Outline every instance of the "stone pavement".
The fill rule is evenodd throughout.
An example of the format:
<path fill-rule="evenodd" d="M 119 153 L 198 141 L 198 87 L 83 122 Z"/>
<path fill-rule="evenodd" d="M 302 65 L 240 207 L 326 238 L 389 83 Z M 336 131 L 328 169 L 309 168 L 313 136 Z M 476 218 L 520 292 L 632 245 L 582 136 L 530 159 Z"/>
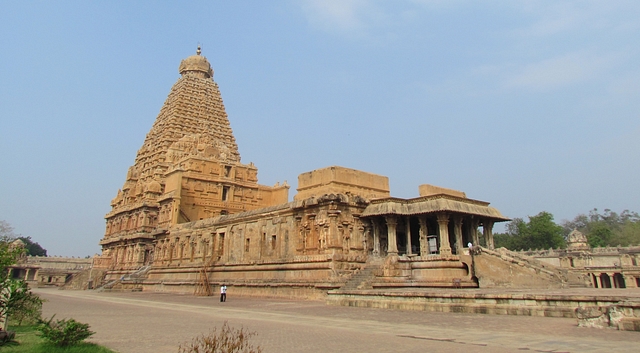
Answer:
<path fill-rule="evenodd" d="M 217 297 L 210 297 L 142 292 L 138 293 L 99 293 L 91 291 L 63 291 L 55 289 L 35 289 L 46 301 L 43 308 L 43 316 L 48 317 L 55 313 L 58 318 L 70 317 L 89 324 L 96 333 L 91 340 L 120 352 L 151 353 L 177 352 L 178 345 L 227 321 L 234 327 L 243 326 L 259 334 L 251 341 L 263 347 L 265 353 L 322 352 L 581 352 L 637 352 L 640 341 L 640 333 L 601 329 L 578 328 L 575 319 L 492 315 L 479 315 L 404 311 L 327 306 L 323 302 L 294 300 L 234 297 L 231 290 L 226 303 L 220 303 Z"/>

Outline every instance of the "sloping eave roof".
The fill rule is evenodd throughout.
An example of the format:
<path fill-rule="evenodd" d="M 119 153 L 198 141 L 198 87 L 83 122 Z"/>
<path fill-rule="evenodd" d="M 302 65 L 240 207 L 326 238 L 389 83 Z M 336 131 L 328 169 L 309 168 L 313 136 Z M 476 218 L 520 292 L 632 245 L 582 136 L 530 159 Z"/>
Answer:
<path fill-rule="evenodd" d="M 502 215 L 497 209 L 488 206 L 488 203 L 470 199 L 456 197 L 443 194 L 406 200 L 395 198 L 378 199 L 373 201 L 362 213 L 362 217 L 386 215 L 402 215 L 407 216 L 412 215 L 442 212 L 448 212 L 468 214 L 489 218 L 495 221 L 509 221 L 510 219 Z"/>

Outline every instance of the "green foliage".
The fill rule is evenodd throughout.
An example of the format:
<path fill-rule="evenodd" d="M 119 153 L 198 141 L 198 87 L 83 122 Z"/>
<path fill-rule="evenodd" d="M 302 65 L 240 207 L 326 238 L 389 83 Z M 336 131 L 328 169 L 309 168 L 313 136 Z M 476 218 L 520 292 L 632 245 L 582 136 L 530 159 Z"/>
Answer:
<path fill-rule="evenodd" d="M 23 323 L 34 324 L 40 320 L 42 312 L 42 307 L 44 300 L 30 291 L 27 284 L 23 281 L 16 281 L 17 283 L 10 300 L 7 313 L 9 317 L 19 325 L 22 325 Z"/>
<path fill-rule="evenodd" d="M 182 343 L 179 348 L 179 353 L 262 353 L 262 348 L 258 346 L 256 347 L 249 343 L 249 339 L 256 334 L 243 328 L 237 329 L 230 327 L 226 321 L 219 331 L 215 327 L 210 333 L 195 337 L 191 343 Z"/>
<path fill-rule="evenodd" d="M 1 283 L 5 283 L 9 276 L 8 267 L 16 263 L 20 257 L 24 252 L 24 250 L 17 247 L 12 247 L 11 242 L 15 240 L 15 234 L 13 233 L 13 229 L 7 222 L 0 220 L 0 290 L 4 289 Z"/>
<path fill-rule="evenodd" d="M 6 221 L 0 221 L 0 327 L 6 327 L 6 323 L 7 315 L 12 311 L 19 311 L 20 306 L 26 301 L 33 300 L 32 295 L 25 283 L 21 281 L 9 278 L 9 266 L 15 264 L 24 252 L 24 249 L 11 246 L 11 243 L 14 239 L 13 229 Z"/>
<path fill-rule="evenodd" d="M 114 351 L 108 349 L 108 348 L 91 343 L 85 342 L 81 342 L 74 346 L 60 347 L 54 345 L 46 341 L 45 339 L 38 335 L 37 326 L 33 325 L 26 325 L 13 328 L 16 332 L 16 336 L 15 340 L 2 347 L 1 352 L 4 353 L 114 353 Z"/>
<path fill-rule="evenodd" d="M 37 328 L 41 335 L 45 339 L 55 346 L 62 347 L 75 345 L 94 334 L 95 332 L 89 330 L 89 325 L 75 321 L 74 319 L 64 319 L 54 320 L 55 315 L 47 320 L 39 320 L 39 324 Z"/>
<path fill-rule="evenodd" d="M 529 223 L 520 218 L 516 218 L 506 226 L 506 233 L 496 233 L 494 236 L 494 243 L 496 247 L 505 247 L 511 250 L 544 249 L 553 248 L 561 248 L 566 245 L 563 235 L 563 228 L 555 223 L 552 214 L 544 211 L 537 215 L 529 217 Z"/>
<path fill-rule="evenodd" d="M 581 214 L 577 216 L 571 221 L 566 221 L 563 223 L 564 233 L 568 234 L 574 229 L 576 229 L 584 234 L 587 238 L 589 245 L 593 247 L 618 246 L 627 246 L 640 244 L 640 216 L 637 212 L 633 212 L 626 210 L 619 214 L 606 208 L 603 213 L 599 213 L 597 209 L 593 209 L 587 214 Z"/>
<path fill-rule="evenodd" d="M 25 237 L 21 236 L 16 238 L 22 240 L 25 245 L 25 248 L 27 255 L 34 256 L 47 256 L 47 250 L 41 247 L 42 246 L 38 243 L 33 241 L 30 236 Z"/>

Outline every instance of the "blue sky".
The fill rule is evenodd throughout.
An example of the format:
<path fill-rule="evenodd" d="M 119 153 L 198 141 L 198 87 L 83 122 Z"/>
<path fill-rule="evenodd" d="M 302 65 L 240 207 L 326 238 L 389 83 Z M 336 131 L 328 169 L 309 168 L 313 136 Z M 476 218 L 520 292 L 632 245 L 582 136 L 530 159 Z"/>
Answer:
<path fill-rule="evenodd" d="M 268 185 L 288 180 L 293 198 L 299 173 L 336 164 L 390 177 L 391 195 L 408 198 L 418 196 L 418 185 L 427 183 L 465 191 L 468 197 L 488 201 L 509 217 L 526 217 L 548 210 L 559 222 L 595 208 L 640 211 L 640 1 L 521 1 L 357 0 L 257 1 L 147 2 L 116 1 L 4 2 L 0 8 L 0 217 L 14 226 L 16 232 L 33 237 L 53 255 L 84 256 L 98 253 L 110 201 L 124 182 L 126 173 L 176 79 L 180 60 L 194 53 L 198 43 L 213 67 L 244 163 L 255 162 L 260 183 Z"/>

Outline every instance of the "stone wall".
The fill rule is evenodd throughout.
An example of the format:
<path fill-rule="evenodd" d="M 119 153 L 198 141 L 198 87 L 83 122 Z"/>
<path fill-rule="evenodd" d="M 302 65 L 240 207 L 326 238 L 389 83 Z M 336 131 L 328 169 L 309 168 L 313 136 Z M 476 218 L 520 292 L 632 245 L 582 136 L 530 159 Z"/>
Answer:
<path fill-rule="evenodd" d="M 521 254 L 538 260 L 544 263 L 550 264 L 587 276 L 590 280 L 591 286 L 598 288 L 631 288 L 640 287 L 640 246 L 622 247 L 590 248 L 588 246 L 584 249 L 579 250 L 563 249 L 558 249 L 526 251 L 518 252 Z"/>

